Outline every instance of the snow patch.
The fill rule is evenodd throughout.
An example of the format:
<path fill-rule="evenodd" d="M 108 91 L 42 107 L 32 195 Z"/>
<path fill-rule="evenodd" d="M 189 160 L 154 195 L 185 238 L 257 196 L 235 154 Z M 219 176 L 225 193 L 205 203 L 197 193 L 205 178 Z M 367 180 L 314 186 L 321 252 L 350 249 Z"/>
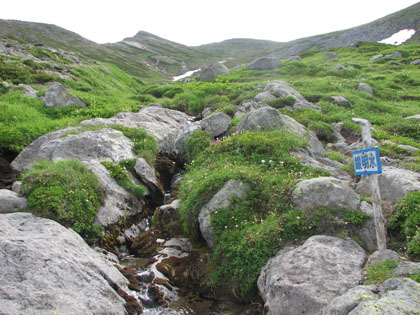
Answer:
<path fill-rule="evenodd" d="M 400 45 L 406 41 L 413 36 L 416 32 L 416 30 L 414 29 L 404 29 L 394 34 L 390 37 L 379 41 L 379 43 L 382 43 L 394 45 Z"/>
<path fill-rule="evenodd" d="M 173 77 L 173 81 L 177 81 L 190 76 L 197 72 L 201 70 L 202 69 L 195 69 L 197 70 L 192 70 L 185 73 L 181 75 Z"/>

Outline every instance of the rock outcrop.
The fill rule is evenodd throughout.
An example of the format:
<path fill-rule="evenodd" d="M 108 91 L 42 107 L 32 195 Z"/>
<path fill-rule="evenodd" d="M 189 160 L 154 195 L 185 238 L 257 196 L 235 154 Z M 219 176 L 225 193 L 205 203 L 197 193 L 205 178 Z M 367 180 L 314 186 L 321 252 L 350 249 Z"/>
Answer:
<path fill-rule="evenodd" d="M 374 94 L 373 90 L 368 84 L 364 83 L 359 83 L 358 88 L 358 90 L 366 92 L 372 96 L 374 96 Z"/>
<path fill-rule="evenodd" d="M 3 314 L 48 314 L 56 312 L 62 314 L 124 314 L 126 302 L 117 292 L 123 295 L 131 293 L 127 288 L 128 280 L 111 263 L 105 260 L 85 243 L 81 237 L 71 229 L 67 229 L 55 222 L 50 220 L 36 217 L 29 213 L 1 214 L 0 225 L 0 266 L 2 273 L 0 280 L 0 309 Z M 141 311 L 141 306 L 137 303 L 137 311 Z"/>
<path fill-rule="evenodd" d="M 293 109 L 305 108 L 310 109 L 316 110 L 321 112 L 321 108 L 306 100 L 301 94 L 301 93 L 294 89 L 291 85 L 283 81 L 277 80 L 268 83 L 265 88 L 264 91 L 269 93 L 277 98 L 284 98 L 290 96 L 296 100 L 292 106 Z"/>
<path fill-rule="evenodd" d="M 341 96 L 332 96 L 331 98 L 333 102 L 334 103 L 338 105 L 343 107 L 352 108 L 353 106 L 353 104 L 345 98 Z"/>
<path fill-rule="evenodd" d="M 264 266 L 258 279 L 258 286 L 260 294 L 264 301 L 267 314 L 319 314 L 324 307 L 328 305 L 329 301 L 357 285 L 362 276 L 362 269 L 366 256 L 362 248 L 354 241 L 325 236 L 314 236 L 306 240 L 303 245 L 295 249 L 286 249 L 282 250 Z"/>
<path fill-rule="evenodd" d="M 81 107 L 86 107 L 86 104 L 81 101 L 77 98 L 68 92 L 66 87 L 60 83 L 53 83 L 47 90 L 45 96 L 45 104 L 47 108 L 58 108 L 67 107 L 71 105 L 75 105 Z"/>
<path fill-rule="evenodd" d="M 333 177 L 319 177 L 301 181 L 296 186 L 292 193 L 292 199 L 298 209 L 305 211 L 323 207 L 336 209 L 345 208 L 351 210 L 358 210 L 360 205 L 360 196 L 352 189 L 350 187 L 347 182 Z"/>
<path fill-rule="evenodd" d="M 349 290 L 349 291 L 342 295 L 333 299 L 331 303 L 323 310 L 322 315 L 365 315 L 374 314 L 420 314 L 420 284 L 408 278 L 391 278 L 376 286 L 358 286 Z"/>
<path fill-rule="evenodd" d="M 95 118 L 90 120 L 86 120 L 81 122 L 82 125 L 103 125 L 105 126 L 120 125 L 133 128 L 142 128 L 150 135 L 154 137 L 158 143 L 159 151 L 166 154 L 176 154 L 175 141 L 178 135 L 189 123 L 194 118 L 181 112 L 174 110 L 164 108 L 159 104 L 151 104 L 134 113 L 119 113 L 112 117 L 107 119 L 101 118 Z"/>
<path fill-rule="evenodd" d="M 208 66 L 203 69 L 202 70 L 200 74 L 200 81 L 206 81 L 211 80 L 216 78 L 220 75 L 222 74 L 226 74 L 228 75 L 230 73 L 228 68 L 222 63 L 215 63 Z"/>
<path fill-rule="evenodd" d="M 384 166 L 382 170 L 382 174 L 379 174 L 378 178 L 383 208 L 385 213 L 391 213 L 395 208 L 397 204 L 403 197 L 406 194 L 413 191 L 420 191 L 420 174 L 409 170 L 397 168 L 396 167 Z M 370 195 L 370 183 L 367 177 L 362 177 L 357 186 L 356 191 L 365 195 Z"/>
<path fill-rule="evenodd" d="M 250 63 L 247 65 L 246 69 L 249 70 L 273 70 L 278 68 L 282 66 L 281 60 L 278 58 L 270 57 L 266 56 L 268 57 L 261 57 L 254 60 Z"/>
<path fill-rule="evenodd" d="M 291 133 L 297 136 L 306 138 L 309 144 L 308 149 L 312 155 L 317 156 L 321 155 L 324 150 L 321 143 L 311 131 L 307 131 L 305 127 L 287 115 L 283 115 L 277 110 L 271 107 L 265 107 L 253 111 L 244 116 L 242 120 L 237 127 L 237 131 L 247 130 L 247 131 L 270 130 L 279 130 Z"/>
<path fill-rule="evenodd" d="M 209 247 L 212 248 L 215 246 L 214 239 L 214 232 L 211 226 L 211 219 L 213 215 L 216 211 L 222 211 L 230 206 L 230 199 L 233 197 L 245 197 L 247 194 L 246 190 L 249 188 L 249 184 L 242 182 L 238 180 L 229 180 L 221 189 L 221 190 L 214 195 L 208 203 L 201 208 L 198 218 L 199 226 L 201 233 L 203 237 L 206 241 Z"/>

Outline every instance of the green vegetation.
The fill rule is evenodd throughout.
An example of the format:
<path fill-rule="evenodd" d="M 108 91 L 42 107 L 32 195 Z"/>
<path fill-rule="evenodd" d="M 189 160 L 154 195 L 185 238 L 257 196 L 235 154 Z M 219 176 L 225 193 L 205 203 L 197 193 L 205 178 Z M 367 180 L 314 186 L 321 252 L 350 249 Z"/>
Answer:
<path fill-rule="evenodd" d="M 399 203 L 396 212 L 391 216 L 389 228 L 394 232 L 403 234 L 405 238 L 405 242 L 407 243 L 407 248 L 409 253 L 419 256 L 420 254 L 420 192 L 411 192 L 406 195 L 403 198 Z"/>
<path fill-rule="evenodd" d="M 70 161 L 61 161 L 56 163 L 47 161 L 40 161 L 33 165 L 33 168 L 23 174 L 22 183 L 22 194 L 28 198 L 28 209 L 36 215 L 54 220 L 67 227 L 71 227 L 75 231 L 81 235 L 87 242 L 91 244 L 95 242 L 101 234 L 102 230 L 102 226 L 93 224 L 97 212 L 102 202 L 103 196 L 102 189 L 95 175 L 82 164 L 78 162 L 69 160 Z"/>
<path fill-rule="evenodd" d="M 140 128 L 133 128 L 115 125 L 111 128 L 121 131 L 124 135 L 132 140 L 134 144 L 133 149 L 136 154 L 144 159 L 149 163 L 152 167 L 155 163 L 156 156 L 158 152 L 158 148 L 156 140 L 152 136 L 148 135 L 146 131 Z"/>
<path fill-rule="evenodd" d="M 120 186 L 129 191 L 139 198 L 144 197 L 147 193 L 147 188 L 142 185 L 137 185 L 133 183 L 128 174 L 124 166 L 108 161 L 104 161 L 100 163 L 105 166 L 108 170 L 110 172 L 110 176 L 115 179 Z"/>
<path fill-rule="evenodd" d="M 216 238 L 216 245 L 212 254 L 212 285 L 229 290 L 239 298 L 247 299 L 256 293 L 256 281 L 260 269 L 271 255 L 284 245 L 283 240 L 290 242 L 310 235 L 312 228 L 311 223 L 300 211 L 294 210 L 289 199 L 291 187 L 297 179 L 325 175 L 325 172 L 311 169 L 300 164 L 296 158 L 289 155 L 293 148 L 305 146 L 304 140 L 290 134 L 278 131 L 246 133 L 232 136 L 208 147 L 199 154 L 194 156 L 194 162 L 190 165 L 180 188 L 179 196 L 182 201 L 180 211 L 188 234 L 197 241 L 201 238 L 197 228 L 197 216 L 202 206 L 230 179 L 238 179 L 251 185 L 246 200 L 233 200 L 230 208 L 218 212 L 213 216 L 212 223 Z"/>
<path fill-rule="evenodd" d="M 211 134 L 208 132 L 202 130 L 198 130 L 193 133 L 191 137 L 187 138 L 186 141 L 185 145 L 187 162 L 190 163 L 205 149 L 208 147 L 211 142 Z"/>
<path fill-rule="evenodd" d="M 398 262 L 395 260 L 386 260 L 385 262 L 381 262 L 373 264 L 366 270 L 367 275 L 368 279 L 369 280 L 365 281 L 365 285 L 382 283 L 383 282 L 388 279 L 393 277 L 393 269 L 394 269 L 398 266 Z"/>

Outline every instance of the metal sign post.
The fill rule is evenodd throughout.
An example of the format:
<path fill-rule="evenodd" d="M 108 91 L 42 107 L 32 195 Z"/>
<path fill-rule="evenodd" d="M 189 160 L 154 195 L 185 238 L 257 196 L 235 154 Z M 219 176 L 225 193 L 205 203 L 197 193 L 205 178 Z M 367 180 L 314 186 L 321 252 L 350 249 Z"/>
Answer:
<path fill-rule="evenodd" d="M 386 249 L 386 237 L 385 222 L 382 211 L 381 200 L 378 178 L 378 174 L 382 173 L 382 169 L 379 152 L 379 148 L 375 147 L 369 148 L 352 152 L 354 164 L 354 167 L 356 175 L 368 175 L 370 178 L 372 201 L 374 213 L 374 217 L 376 232 L 378 250 L 381 251 Z M 357 118 L 353 118 L 352 121 L 361 125 L 362 129 L 362 138 L 364 145 L 368 147 L 372 146 L 373 142 L 370 131 L 371 125 L 368 120 Z"/>

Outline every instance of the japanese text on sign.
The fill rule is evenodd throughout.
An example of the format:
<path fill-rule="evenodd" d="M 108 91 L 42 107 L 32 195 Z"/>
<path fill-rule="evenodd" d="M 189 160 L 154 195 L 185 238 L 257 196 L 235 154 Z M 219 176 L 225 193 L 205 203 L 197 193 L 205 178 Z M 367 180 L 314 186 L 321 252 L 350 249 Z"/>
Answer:
<path fill-rule="evenodd" d="M 354 164 L 355 175 L 363 175 L 378 174 L 382 173 L 382 169 L 379 152 L 379 147 L 372 147 L 366 149 L 354 151 L 352 153 Z"/>

